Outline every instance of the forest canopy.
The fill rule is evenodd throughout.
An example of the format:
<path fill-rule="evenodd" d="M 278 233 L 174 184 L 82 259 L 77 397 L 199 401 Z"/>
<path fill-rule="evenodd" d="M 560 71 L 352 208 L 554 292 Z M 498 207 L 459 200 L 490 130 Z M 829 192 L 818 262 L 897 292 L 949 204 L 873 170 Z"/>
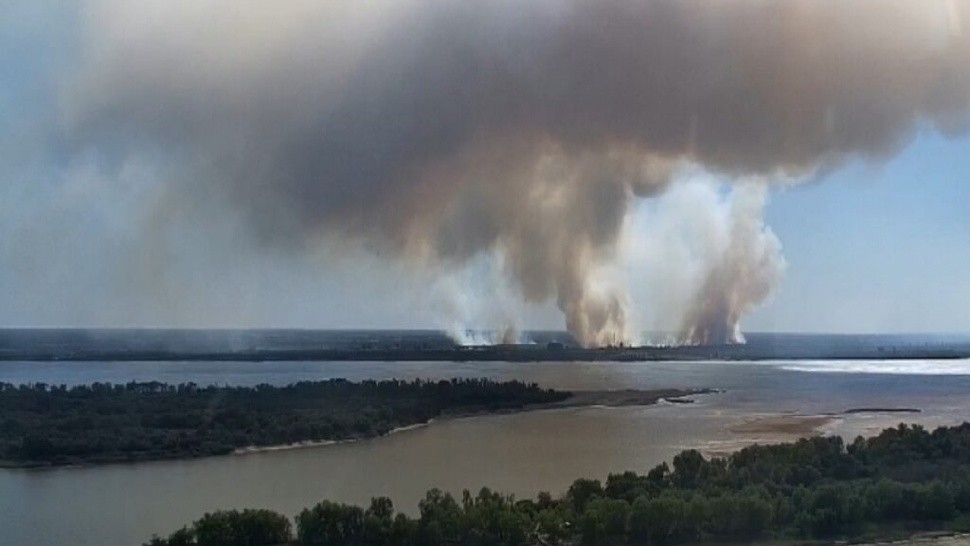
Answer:
<path fill-rule="evenodd" d="M 264 384 L 253 387 L 201 386 L 191 383 L 172 385 L 158 382 L 100 383 L 70 387 L 39 384 L 17 386 L 0 383 L 0 466 L 40 466 L 176 458 L 227 454 L 241 447 L 278 445 L 309 441 L 337 441 L 381 436 L 399 427 L 421 423 L 446 414 L 512 410 L 528 405 L 562 401 L 571 393 L 555 391 L 516 381 L 498 382 L 485 379 L 455 379 L 446 381 L 394 380 L 351 382 L 341 378 L 278 387 Z"/>

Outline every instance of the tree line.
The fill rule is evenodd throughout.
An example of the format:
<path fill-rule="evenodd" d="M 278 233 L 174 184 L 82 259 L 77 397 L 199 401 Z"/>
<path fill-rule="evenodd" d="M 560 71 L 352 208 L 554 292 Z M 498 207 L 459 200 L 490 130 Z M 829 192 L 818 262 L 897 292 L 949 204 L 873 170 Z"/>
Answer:
<path fill-rule="evenodd" d="M 267 510 L 236 510 L 211 513 L 166 538 L 154 537 L 146 546 L 257 546 L 283 544 L 342 546 L 472 546 L 579 545 L 584 546 L 671 545 L 705 541 L 747 541 L 771 538 L 855 538 L 923 529 L 966 529 L 970 524 L 970 423 L 928 431 L 920 426 L 899 425 L 867 439 L 861 437 L 848 444 L 838 437 L 815 437 L 791 443 L 748 447 L 725 457 L 706 458 L 695 450 L 685 451 L 643 475 L 632 472 L 612 474 L 605 480 L 579 479 L 558 499 L 545 492 L 532 499 L 519 499 L 484 488 L 475 496 L 466 491 L 458 498 L 434 488 L 419 503 L 417 517 L 395 512 L 390 498 L 374 498 L 367 508 L 325 501 L 299 512 L 292 522 L 286 516 Z"/>
<path fill-rule="evenodd" d="M 499 411 L 564 400 L 570 394 L 516 381 L 498 382 L 485 379 L 456 379 L 447 381 L 395 380 L 351 382 L 340 378 L 323 381 L 301 382 L 282 387 L 263 385 L 253 387 L 201 386 L 191 383 L 172 385 L 158 382 L 98 383 L 69 387 L 41 383 L 17 386 L 0 383 L 0 464 L 8 466 L 35 466 L 192 457 L 227 454 L 240 447 L 277 445 L 307 441 L 337 441 L 383 435 L 396 428 L 421 423 L 448 413 Z"/>

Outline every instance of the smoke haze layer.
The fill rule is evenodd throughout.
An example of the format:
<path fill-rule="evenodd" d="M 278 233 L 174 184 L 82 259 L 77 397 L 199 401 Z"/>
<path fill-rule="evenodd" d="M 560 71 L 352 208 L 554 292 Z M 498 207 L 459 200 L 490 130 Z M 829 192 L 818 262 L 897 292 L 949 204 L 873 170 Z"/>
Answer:
<path fill-rule="evenodd" d="M 604 281 L 600 270 L 617 261 L 626 222 L 638 199 L 649 199 L 667 191 L 685 165 L 697 165 L 727 181 L 742 179 L 723 238 L 728 242 L 683 310 L 682 339 L 691 342 L 740 341 L 740 317 L 772 294 L 784 268 L 779 243 L 761 222 L 767 184 L 802 179 L 855 155 L 880 161 L 898 151 L 917 127 L 930 126 L 947 134 L 966 129 L 970 104 L 970 0 L 857 0 L 850 2 L 811 0 L 527 2 L 498 1 L 439 3 L 411 0 L 243 5 L 230 1 L 168 2 L 99 1 L 86 4 L 80 62 L 60 92 L 64 146 L 71 154 L 95 154 L 109 172 L 134 156 L 149 164 L 159 180 L 150 217 L 161 224 L 176 218 L 203 226 L 213 217 L 241 216 L 246 238 L 261 247 L 303 252 L 325 241 L 361 245 L 373 253 L 432 271 L 452 271 L 484 253 L 498 253 L 508 279 L 526 302 L 556 302 L 571 333 L 588 346 L 633 339 L 629 296 L 623 283 Z"/>

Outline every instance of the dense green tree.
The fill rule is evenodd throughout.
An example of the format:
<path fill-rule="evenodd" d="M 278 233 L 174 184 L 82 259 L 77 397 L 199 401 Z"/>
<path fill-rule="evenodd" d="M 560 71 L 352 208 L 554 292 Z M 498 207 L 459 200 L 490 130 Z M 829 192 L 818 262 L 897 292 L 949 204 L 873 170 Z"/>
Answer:
<path fill-rule="evenodd" d="M 626 530 L 630 507 L 629 503 L 623 500 L 597 497 L 589 501 L 579 520 L 579 526 L 583 545 L 590 545 L 602 544 L 622 538 Z"/>
<path fill-rule="evenodd" d="M 484 487 L 474 498 L 466 490 L 463 495 L 463 525 L 461 543 L 473 546 L 518 546 L 526 543 L 532 518 L 533 506 L 514 502 L 514 498 L 494 492 Z"/>
<path fill-rule="evenodd" d="M 915 497 L 915 505 L 919 507 L 917 514 L 919 519 L 936 520 L 944 520 L 952 518 L 956 514 L 955 503 L 955 497 L 950 488 L 938 480 L 935 480 L 927 484 L 923 484 L 918 487 Z"/>
<path fill-rule="evenodd" d="M 764 496 L 753 490 L 744 492 L 738 493 L 730 492 L 708 499 L 706 508 L 707 518 L 706 531 L 713 535 L 741 539 L 746 539 L 755 537 L 762 533 L 772 522 L 772 505 Z"/>
<path fill-rule="evenodd" d="M 362 541 L 364 528 L 364 511 L 359 507 L 336 503 L 329 501 L 322 501 L 313 507 L 302 511 L 296 518 L 297 530 L 297 543 L 303 545 L 326 546 L 343 546 L 356 545 Z"/>
<path fill-rule="evenodd" d="M 394 544 L 394 510 L 392 500 L 386 497 L 372 498 L 369 508 L 364 512 L 363 527 L 363 543 L 372 546 L 382 546 Z"/>
<path fill-rule="evenodd" d="M 703 519 L 703 505 L 699 503 L 689 502 L 677 495 L 667 494 L 652 498 L 641 496 L 632 503 L 629 519 L 629 535 L 636 541 L 662 544 L 696 538 Z"/>
<path fill-rule="evenodd" d="M 288 518 L 272 511 L 247 509 L 240 511 L 221 511 L 205 515 L 192 526 L 198 546 L 269 546 L 287 543 L 291 538 L 291 524 Z"/>
<path fill-rule="evenodd" d="M 687 450 L 677 455 L 673 458 L 674 478 L 675 483 L 678 487 L 685 488 L 691 488 L 696 486 L 701 478 L 705 467 L 708 464 L 698 450 Z"/>
<path fill-rule="evenodd" d="M 416 544 L 415 539 L 417 532 L 417 522 L 409 518 L 404 514 L 398 513 L 395 517 L 393 522 L 391 536 L 391 544 L 398 546 L 409 546 Z"/>
<path fill-rule="evenodd" d="M 424 422 L 441 414 L 493 411 L 561 400 L 570 394 L 541 389 L 533 384 L 472 379 L 429 382 L 389 380 L 354 383 L 339 379 L 314 382 L 302 382 L 284 387 L 261 385 L 254 387 L 200 387 L 194 384 L 172 385 L 156 382 L 115 385 L 100 383 L 65 388 L 40 384 L 16 387 L 0 383 L 0 463 L 27 465 L 51 465 L 189 457 L 225 454 L 237 448 L 283 444 L 305 441 L 340 440 L 381 435 L 401 426 Z"/>
<path fill-rule="evenodd" d="M 454 543 L 460 540 L 462 528 L 462 510 L 451 494 L 442 492 L 438 489 L 429 490 L 424 499 L 419 502 L 420 517 L 418 522 L 417 535 L 418 543 L 434 546 L 450 543 Z"/>
<path fill-rule="evenodd" d="M 567 492 L 567 496 L 574 510 L 578 513 L 583 512 L 587 504 L 593 499 L 605 495 L 600 480 L 581 478 L 574 481 Z"/>
<path fill-rule="evenodd" d="M 571 522 L 571 517 L 567 507 L 563 506 L 556 506 L 541 509 L 534 517 L 534 526 L 535 534 L 538 540 L 546 544 L 558 544 L 567 541 L 573 534 Z"/>
<path fill-rule="evenodd" d="M 273 511 L 247 509 L 240 511 L 236 510 L 208 513 L 188 527 L 178 530 L 165 539 L 157 537 L 148 542 L 146 546 L 270 546 L 288 544 L 292 538 L 291 524 L 288 518 Z"/>
<path fill-rule="evenodd" d="M 607 497 L 622 499 L 631 502 L 639 496 L 645 494 L 655 494 L 659 489 L 658 484 L 646 476 L 642 476 L 630 471 L 617 474 L 610 474 L 607 479 L 604 489 L 604 493 Z"/>

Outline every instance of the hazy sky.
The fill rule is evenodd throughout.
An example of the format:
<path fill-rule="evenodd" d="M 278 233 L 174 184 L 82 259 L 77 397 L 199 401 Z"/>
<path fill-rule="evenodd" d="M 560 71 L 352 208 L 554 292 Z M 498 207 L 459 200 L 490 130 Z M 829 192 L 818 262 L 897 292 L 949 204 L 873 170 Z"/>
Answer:
<path fill-rule="evenodd" d="M 389 200 L 386 208 L 343 218 L 358 202 L 350 200 L 310 223 L 301 207 L 329 207 L 343 196 L 338 190 L 309 195 L 299 182 L 286 194 L 264 189 L 279 175 L 251 173 L 253 163 L 240 162 L 233 168 L 253 180 L 232 188 L 228 198 L 203 183 L 215 167 L 188 165 L 170 150 L 184 137 L 190 148 L 237 133 L 192 128 L 193 119 L 166 119 L 182 94 L 198 93 L 197 81 L 149 71 L 170 66 L 140 49 L 148 41 L 132 34 L 133 52 L 90 37 L 91 18 L 110 15 L 110 2 L 89 13 L 68 4 L 23 2 L 0 11 L 0 326 L 388 327 L 495 327 L 507 320 L 522 328 L 561 328 L 577 305 L 587 313 L 614 313 L 587 287 L 575 301 L 564 295 L 564 283 L 597 283 L 596 257 L 621 249 L 607 277 L 619 276 L 635 328 L 681 329 L 685 309 L 710 271 L 704 265 L 672 267 L 674 256 L 711 230 L 731 231 L 734 173 L 761 159 L 742 150 L 737 157 L 710 152 L 715 170 L 680 169 L 672 186 L 630 187 L 653 197 L 635 199 L 623 185 L 616 201 L 584 193 L 581 198 L 599 204 L 587 223 L 584 209 L 569 207 L 544 220 L 594 240 L 601 235 L 589 225 L 606 223 L 605 243 L 562 248 L 595 258 L 560 269 L 556 253 L 537 261 L 519 256 L 556 249 L 556 237 L 527 246 L 534 233 L 496 230 L 486 242 L 464 232 L 467 225 L 491 224 L 490 210 L 468 205 L 488 198 L 467 181 L 458 199 L 423 179 L 420 214 L 403 215 L 414 204 Z M 899 154 L 886 160 L 850 158 L 808 182 L 770 184 L 762 227 L 756 195 L 752 244 L 764 261 L 772 261 L 776 236 L 784 263 L 769 271 L 752 302 L 769 292 L 766 302 L 741 320 L 746 331 L 879 332 L 970 332 L 970 136 L 956 129 L 945 137 L 920 120 Z M 491 149 L 446 165 L 445 170 L 469 165 L 475 175 L 522 176 L 518 159 L 492 171 L 481 168 L 482 158 L 508 151 Z M 155 30 L 150 12 L 123 21 L 106 27 L 124 38 L 126 29 Z M 123 64 L 91 67 L 90 50 L 114 47 Z M 495 217 L 514 223 L 537 212 L 517 209 L 502 201 Z M 147 94 L 116 78 L 133 72 L 157 82 Z M 563 132 L 571 147 L 588 145 L 568 128 L 540 119 L 531 121 Z M 564 169 L 587 174 L 600 165 L 566 159 Z M 292 143 L 295 133 L 276 120 L 266 130 L 280 132 L 279 142 Z M 329 235 L 350 225 L 369 233 L 360 240 Z M 257 49 L 232 57 L 240 66 L 259 62 L 262 52 Z M 433 268 L 411 259 L 430 243 Z M 425 204 L 440 199 L 452 203 L 443 217 Z M 77 91 L 84 83 L 107 102 L 101 104 Z M 285 176 L 317 172 L 319 165 L 309 162 Z M 199 119 L 209 120 L 206 103 L 191 102 Z M 398 232 L 417 233 L 427 225 L 434 238 L 421 231 L 418 245 Z M 718 244 L 683 251 L 705 258 Z M 291 212 L 276 205 L 305 196 Z M 491 125 L 489 118 L 461 119 L 461 123 Z M 554 284 L 536 283 L 535 274 L 552 275 Z M 217 208 L 212 204 L 243 199 L 248 203 Z M 235 118 L 212 116 L 213 123 L 232 124 Z M 247 104 L 248 97 L 231 95 L 224 100 Z M 615 131 L 613 119 L 596 130 Z M 290 229 L 314 234 L 292 238 Z M 263 117 L 243 121 L 260 127 Z"/>

